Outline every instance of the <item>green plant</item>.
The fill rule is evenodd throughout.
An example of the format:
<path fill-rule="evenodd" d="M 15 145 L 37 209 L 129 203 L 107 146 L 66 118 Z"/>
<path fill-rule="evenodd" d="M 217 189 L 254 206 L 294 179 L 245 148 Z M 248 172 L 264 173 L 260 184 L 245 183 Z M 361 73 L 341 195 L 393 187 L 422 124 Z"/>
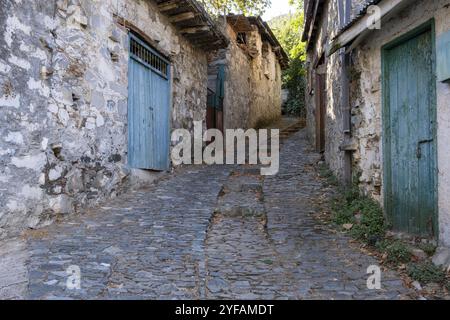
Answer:
<path fill-rule="evenodd" d="M 305 101 L 303 101 L 304 95 L 302 95 L 302 93 L 295 92 L 290 89 L 288 99 L 284 107 L 284 113 L 288 115 L 296 116 L 300 118 L 306 118 L 306 110 Z M 302 89 L 298 89 L 298 91 L 304 90 Z M 301 82 L 304 79 L 300 79 Z"/>
<path fill-rule="evenodd" d="M 244 14 L 248 16 L 253 15 L 262 15 L 270 4 L 270 0 L 199 0 L 200 2 L 209 13 L 215 17 L 219 17 L 224 14 L 235 13 L 240 13 Z"/>
<path fill-rule="evenodd" d="M 303 59 L 304 59 L 303 55 L 298 57 L 293 57 L 291 61 L 288 69 L 284 71 L 283 76 L 283 87 L 288 90 L 289 94 L 288 99 L 284 108 L 284 112 L 287 114 L 297 116 L 302 118 L 306 118 L 306 103 L 305 99 L 306 91 L 306 73 L 304 64 Z"/>
<path fill-rule="evenodd" d="M 306 54 L 306 46 L 299 35 L 303 32 L 304 18 L 303 2 L 298 0 L 290 1 L 290 4 L 295 6 L 295 11 L 289 14 L 280 16 L 272 19 L 269 23 L 273 31 L 283 48 L 290 58 L 290 62 L 288 68 L 283 71 L 282 79 L 283 81 L 283 88 L 288 90 L 289 94 L 288 99 L 284 107 L 284 112 L 287 114 L 297 116 L 302 118 L 306 118 L 306 103 L 305 99 L 307 83 L 306 82 L 306 70 L 305 66 Z"/>
<path fill-rule="evenodd" d="M 355 210 L 355 216 L 356 214 L 360 215 L 360 220 L 358 224 L 352 229 L 351 234 L 356 238 L 364 241 L 370 244 L 374 245 L 378 240 L 383 238 L 386 231 L 386 227 L 383 212 L 380 206 L 372 199 L 367 197 L 361 196 L 360 198 L 353 201 L 352 204 L 353 210 Z"/>
<path fill-rule="evenodd" d="M 384 250 L 381 250 L 387 254 L 387 262 L 391 264 L 407 263 L 411 261 L 412 255 L 412 254 L 409 248 L 403 243 L 399 241 L 390 242 L 386 241 L 384 241 L 384 246 L 382 243 L 381 247 L 385 246 L 384 247 Z"/>
<path fill-rule="evenodd" d="M 319 176 L 324 179 L 326 179 L 328 185 L 333 186 L 337 186 L 339 185 L 339 181 L 338 180 L 331 170 L 329 169 L 327 165 L 323 164 L 324 165 L 319 165 Z"/>
<path fill-rule="evenodd" d="M 350 235 L 359 240 L 361 240 L 373 246 L 384 238 L 387 228 L 382 209 L 377 202 L 361 193 L 358 185 L 359 179 L 359 173 L 356 173 L 353 178 L 353 184 L 349 187 L 340 187 L 339 193 L 332 202 L 333 222 L 338 225 L 351 224 Z M 337 186 L 339 185 L 338 181 L 325 164 L 319 167 L 319 175 L 327 180 L 331 184 Z"/>
<path fill-rule="evenodd" d="M 338 225 L 351 224 L 357 223 L 356 222 L 354 214 L 354 211 L 347 207 L 345 207 L 334 211 L 333 222 Z"/>
<path fill-rule="evenodd" d="M 430 262 L 423 262 L 425 263 L 410 264 L 407 270 L 410 277 L 414 280 L 419 282 L 423 284 L 434 283 L 442 283 L 446 280 L 446 275 L 444 271 Z"/>
<path fill-rule="evenodd" d="M 360 199 L 361 197 L 361 193 L 359 189 L 359 186 L 354 184 L 350 187 L 345 188 L 341 190 L 341 192 L 342 196 L 347 203 L 351 203 Z"/>
<path fill-rule="evenodd" d="M 437 247 L 435 245 L 428 243 L 424 243 L 419 245 L 419 249 L 423 250 L 428 256 L 433 256 L 435 254 Z"/>

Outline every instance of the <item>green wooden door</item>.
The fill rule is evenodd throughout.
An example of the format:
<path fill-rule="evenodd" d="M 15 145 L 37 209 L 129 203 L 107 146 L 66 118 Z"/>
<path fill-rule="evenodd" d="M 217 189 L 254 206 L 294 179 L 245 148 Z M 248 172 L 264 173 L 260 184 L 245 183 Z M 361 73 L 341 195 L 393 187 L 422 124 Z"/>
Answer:
<path fill-rule="evenodd" d="M 437 206 L 436 188 L 437 170 L 436 165 L 435 110 L 435 86 L 433 36 L 432 30 L 428 28 L 408 39 L 395 44 L 385 49 L 383 54 L 384 76 L 384 148 L 385 192 L 387 213 L 394 230 L 421 236 L 434 237 L 437 231 L 436 210 Z"/>

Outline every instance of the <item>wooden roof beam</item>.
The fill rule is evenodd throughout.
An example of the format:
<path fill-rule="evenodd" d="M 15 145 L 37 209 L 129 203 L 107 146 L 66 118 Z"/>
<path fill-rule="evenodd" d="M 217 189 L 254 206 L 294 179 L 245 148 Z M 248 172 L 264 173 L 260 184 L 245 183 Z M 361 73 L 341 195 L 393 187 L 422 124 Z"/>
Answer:
<path fill-rule="evenodd" d="M 158 8 L 162 13 L 176 9 L 179 7 L 179 1 L 168 1 L 170 2 L 165 2 L 158 4 Z"/>
<path fill-rule="evenodd" d="M 170 16 L 169 19 L 171 23 L 176 23 L 185 21 L 194 19 L 197 16 L 192 12 L 186 12 L 184 13 L 179 14 L 172 16 Z"/>
<path fill-rule="evenodd" d="M 180 32 L 183 34 L 194 34 L 199 33 L 206 32 L 210 31 L 210 27 L 208 26 L 197 26 L 195 27 L 189 27 L 181 29 Z"/>

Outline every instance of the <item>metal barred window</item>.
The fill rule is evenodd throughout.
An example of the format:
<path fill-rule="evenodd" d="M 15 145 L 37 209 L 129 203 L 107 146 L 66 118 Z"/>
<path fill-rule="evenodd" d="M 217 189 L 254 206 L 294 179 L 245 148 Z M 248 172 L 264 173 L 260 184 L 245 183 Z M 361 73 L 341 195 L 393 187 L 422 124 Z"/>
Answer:
<path fill-rule="evenodd" d="M 130 40 L 130 52 L 132 57 L 145 65 L 150 68 L 157 73 L 166 78 L 168 78 L 169 74 L 169 62 L 165 59 L 161 57 L 158 53 L 153 50 L 142 41 L 133 35 L 131 35 Z"/>

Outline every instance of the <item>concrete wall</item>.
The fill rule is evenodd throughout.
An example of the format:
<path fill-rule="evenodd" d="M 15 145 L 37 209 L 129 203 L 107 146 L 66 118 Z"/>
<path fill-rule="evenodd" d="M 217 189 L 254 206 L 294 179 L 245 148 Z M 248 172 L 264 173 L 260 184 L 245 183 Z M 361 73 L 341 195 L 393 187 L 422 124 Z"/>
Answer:
<path fill-rule="evenodd" d="M 361 173 L 360 186 L 366 193 L 383 204 L 382 123 L 381 60 L 381 49 L 384 45 L 433 18 L 435 19 L 436 37 L 445 32 L 450 30 L 450 0 L 429 1 L 425 0 L 420 0 L 407 7 L 400 13 L 383 22 L 381 30 L 374 30 L 360 46 L 355 49 L 352 55 L 352 66 L 350 70 L 350 83 L 353 137 L 358 149 L 354 156 L 353 170 Z M 450 193 L 450 146 L 447 142 L 450 134 L 450 84 L 437 83 L 438 167 L 439 171 L 438 182 L 440 239 L 442 244 L 450 246 L 450 201 L 448 197 Z M 335 53 L 327 61 L 328 78 L 327 79 L 328 99 L 326 128 L 327 138 L 326 159 L 332 169 L 338 176 L 342 174 L 342 153 L 335 148 L 342 142 L 342 119 L 340 115 L 339 88 L 339 78 L 340 70 L 339 53 Z M 318 40 L 313 49 L 308 52 L 308 61 L 312 62 L 317 52 L 321 52 L 324 43 L 332 39 L 337 29 L 333 22 L 337 16 L 337 11 L 334 5 L 335 1 L 328 1 Z M 308 113 L 308 130 L 311 141 L 315 140 L 314 125 L 314 96 L 310 95 L 307 97 Z M 313 71 L 310 63 L 309 73 Z"/>
<path fill-rule="evenodd" d="M 281 95 L 282 84 L 281 73 L 281 66 L 273 49 L 268 42 L 263 42 L 260 33 L 255 25 L 253 31 L 247 33 L 248 49 L 244 50 L 236 43 L 237 35 L 231 26 L 227 25 L 226 32 L 231 41 L 227 49 L 221 50 L 210 56 L 210 67 L 219 64 L 226 64 L 226 70 L 224 112 L 224 129 L 253 128 L 277 120 L 281 115 L 282 100 Z"/>
<path fill-rule="evenodd" d="M 84 0 L 32 1 L 2 0 L 0 15 L 0 129 L 1 133 L 0 146 L 0 238 L 18 233 L 25 228 L 35 228 L 52 222 L 58 215 L 72 213 L 78 209 L 118 195 L 123 187 L 137 184 L 132 171 L 127 167 L 128 31 L 116 23 L 113 14 L 125 18 L 145 32 L 159 51 L 170 58 L 173 64 L 173 88 L 172 127 L 193 129 L 193 120 L 204 120 L 206 105 L 207 60 L 205 52 L 197 50 L 181 36 L 165 17 L 160 14 L 152 1 L 126 0 Z M 151 178 L 152 174 L 144 172 L 136 176 Z"/>

